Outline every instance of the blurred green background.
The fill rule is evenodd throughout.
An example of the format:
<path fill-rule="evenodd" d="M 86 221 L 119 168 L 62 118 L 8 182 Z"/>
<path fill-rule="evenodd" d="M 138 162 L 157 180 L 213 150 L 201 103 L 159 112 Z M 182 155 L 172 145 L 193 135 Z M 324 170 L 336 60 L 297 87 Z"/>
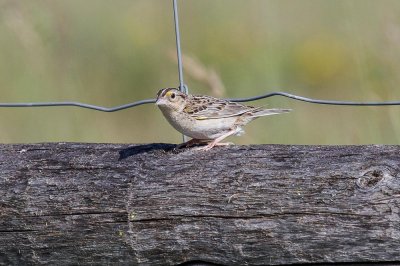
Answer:
<path fill-rule="evenodd" d="M 400 100 L 400 0 L 300 0 L 179 0 L 182 44 L 189 65 L 184 77 L 191 93 L 218 95 L 225 97 L 247 97 L 271 91 L 284 91 L 308 97 L 337 100 L 374 101 Z M 86 0 L 0 0 L 0 102 L 63 101 L 71 100 L 109 107 L 147 98 L 154 98 L 158 89 L 178 85 L 177 67 L 173 59 L 175 44 L 171 0 Z M 46 142 L 57 141 L 139 143 L 162 142 L 181 142 L 181 135 L 168 125 L 157 108 L 151 104 L 114 113 L 105 113 L 72 107 L 40 108 L 0 108 L 0 143 Z M 250 104 L 295 109 L 291 114 L 259 119 L 248 125 L 244 136 L 231 138 L 237 144 L 282 143 L 287 144 L 364 144 L 373 143 L 396 144 L 400 143 L 400 107 L 343 107 L 308 104 L 279 97 L 256 101 Z M 220 78 L 224 85 L 213 89 L 208 80 L 195 75 L 197 70 Z"/>

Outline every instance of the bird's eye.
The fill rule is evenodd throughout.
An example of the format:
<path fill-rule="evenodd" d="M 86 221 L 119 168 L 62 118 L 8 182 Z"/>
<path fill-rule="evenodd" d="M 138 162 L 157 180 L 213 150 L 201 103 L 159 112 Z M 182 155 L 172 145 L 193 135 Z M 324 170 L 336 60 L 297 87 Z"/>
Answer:
<path fill-rule="evenodd" d="M 176 96 L 175 93 L 172 93 L 170 96 L 171 99 L 175 99 Z"/>

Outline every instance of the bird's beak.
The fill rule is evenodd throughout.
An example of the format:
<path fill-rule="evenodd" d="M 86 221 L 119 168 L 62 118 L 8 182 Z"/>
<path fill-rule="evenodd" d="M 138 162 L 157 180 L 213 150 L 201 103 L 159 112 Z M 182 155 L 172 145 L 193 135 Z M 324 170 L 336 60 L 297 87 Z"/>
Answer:
<path fill-rule="evenodd" d="M 158 106 L 166 104 L 165 103 L 164 99 L 160 98 L 162 97 L 159 97 L 156 102 L 155 104 Z"/>

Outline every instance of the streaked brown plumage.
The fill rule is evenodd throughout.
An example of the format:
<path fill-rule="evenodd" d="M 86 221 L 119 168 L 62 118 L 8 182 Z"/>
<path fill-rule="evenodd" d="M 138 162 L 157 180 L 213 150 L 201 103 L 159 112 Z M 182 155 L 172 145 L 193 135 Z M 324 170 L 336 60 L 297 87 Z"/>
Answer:
<path fill-rule="evenodd" d="M 200 141 L 201 142 L 211 142 L 201 149 L 208 150 L 217 145 L 225 145 L 219 141 L 231 135 L 238 135 L 243 132 L 242 127 L 258 117 L 276 114 L 287 113 L 291 109 L 267 109 L 263 107 L 256 107 L 248 106 L 209 96 L 198 96 L 185 94 L 174 88 L 167 88 L 159 91 L 157 95 L 157 101 L 156 103 L 170 124 L 177 130 L 183 134 L 192 138 L 192 142 Z"/>

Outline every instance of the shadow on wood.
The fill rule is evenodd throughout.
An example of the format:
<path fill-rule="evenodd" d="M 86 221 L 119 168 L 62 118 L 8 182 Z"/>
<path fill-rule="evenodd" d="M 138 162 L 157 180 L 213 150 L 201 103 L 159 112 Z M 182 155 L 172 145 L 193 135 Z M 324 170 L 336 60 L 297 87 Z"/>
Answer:
<path fill-rule="evenodd" d="M 157 144 L 152 144 L 136 145 L 131 147 L 125 148 L 120 151 L 119 152 L 120 155 L 119 160 L 122 160 L 127 158 L 130 156 L 138 155 L 139 154 L 157 151 L 161 150 L 162 151 L 167 152 L 174 151 L 172 150 L 178 146 L 174 144 L 169 144 L 155 143 Z"/>
<path fill-rule="evenodd" d="M 248 265 L 319 263 L 388 263 L 400 260 L 400 229 L 399 225 L 400 185 L 399 170 L 400 146 L 296 146 L 274 145 L 218 147 L 208 152 L 186 149 L 175 152 L 173 144 L 140 145 L 53 143 L 25 145 L 0 145 L 0 264 L 46 264 L 55 265 L 88 264 L 123 264 L 164 265 L 205 262 L 220 265 Z"/>

